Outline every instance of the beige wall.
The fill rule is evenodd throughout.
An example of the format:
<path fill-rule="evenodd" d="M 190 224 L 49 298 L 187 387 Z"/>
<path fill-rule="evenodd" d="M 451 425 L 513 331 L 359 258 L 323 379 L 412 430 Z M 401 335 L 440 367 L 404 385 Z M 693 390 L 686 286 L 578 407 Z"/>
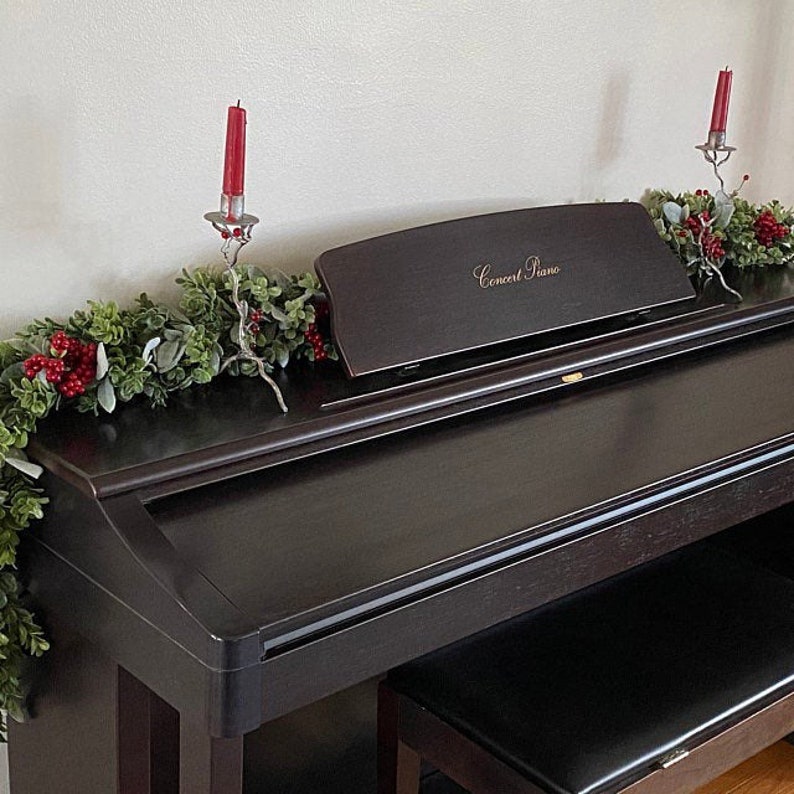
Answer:
<path fill-rule="evenodd" d="M 248 208 L 262 218 L 247 258 L 295 270 L 309 268 L 315 255 L 334 244 L 418 223 L 493 209 L 595 199 L 639 198 L 647 187 L 712 187 L 709 173 L 692 146 L 705 139 L 717 70 L 729 62 L 735 74 L 728 138 L 740 148 L 731 175 L 751 172 L 750 197 L 794 202 L 794 97 L 791 46 L 784 36 L 794 28 L 792 0 L 325 0 L 193 0 L 0 0 L 0 337 L 34 315 L 63 316 L 89 297 L 127 299 L 141 289 L 166 294 L 179 267 L 218 260 L 216 238 L 200 217 L 218 203 L 225 106 L 240 97 L 249 111 Z"/>
<path fill-rule="evenodd" d="M 215 237 L 201 217 L 216 206 L 220 189 L 225 106 L 240 97 L 249 111 L 248 207 L 262 218 L 247 258 L 293 270 L 308 268 L 318 252 L 343 241 L 436 219 L 502 208 L 603 198 L 638 198 L 648 186 L 710 187 L 712 178 L 692 147 L 705 138 L 717 69 L 730 62 L 735 74 L 728 137 L 740 148 L 732 174 L 753 173 L 750 195 L 794 202 L 792 55 L 783 35 L 794 25 L 792 0 L 706 0 L 702 2 L 619 0 L 315 0 L 237 0 L 233 3 L 175 0 L 0 0 L 0 268 L 0 337 L 33 315 L 65 315 L 89 297 L 127 299 L 140 290 L 169 295 L 173 276 L 184 265 L 218 260 Z"/>

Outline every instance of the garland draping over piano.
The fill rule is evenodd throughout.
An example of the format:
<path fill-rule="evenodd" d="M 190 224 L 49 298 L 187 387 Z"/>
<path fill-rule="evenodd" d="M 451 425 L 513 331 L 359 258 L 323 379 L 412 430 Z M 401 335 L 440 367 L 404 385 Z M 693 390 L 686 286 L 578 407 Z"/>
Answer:
<path fill-rule="evenodd" d="M 761 205 L 755 205 L 739 197 L 738 190 L 729 195 L 721 191 L 712 196 L 707 189 L 675 195 L 668 191 L 656 190 L 650 192 L 645 203 L 659 234 L 670 246 L 686 266 L 690 275 L 707 276 L 708 272 L 704 265 L 704 258 L 708 258 L 718 268 L 728 265 L 743 268 L 783 264 L 792 260 L 794 253 L 794 213 L 776 201 Z"/>
<path fill-rule="evenodd" d="M 18 720 L 24 718 L 24 689 L 20 681 L 25 657 L 42 655 L 50 645 L 26 604 L 15 565 L 20 533 L 42 515 L 48 498 L 34 482 L 41 470 L 23 452 L 38 422 L 54 411 L 67 407 L 95 413 L 113 411 L 119 403 L 138 398 L 148 400 L 152 407 L 164 406 L 169 394 L 212 381 L 220 373 L 224 359 L 235 358 L 240 332 L 240 316 L 232 296 L 233 284 L 228 270 L 203 268 L 183 272 L 177 281 L 183 291 L 178 308 L 153 301 L 143 293 L 133 307 L 122 309 L 112 302 L 92 302 L 62 323 L 48 319 L 32 322 L 10 341 L 0 342 L 0 709 Z M 720 268 L 726 263 L 741 268 L 781 265 L 792 260 L 794 214 L 775 201 L 758 207 L 732 195 L 733 208 L 728 214 L 706 190 L 674 195 L 665 191 L 652 191 L 646 204 L 660 234 L 672 247 L 692 275 L 703 275 L 698 259 L 703 245 Z M 315 274 L 289 275 L 236 264 L 239 294 L 249 311 L 243 330 L 252 349 L 271 372 L 296 360 L 315 362 L 338 358 L 328 331 L 327 308 Z M 235 359 L 227 369 L 231 375 L 258 376 L 254 362 Z M 702 238 L 703 222 L 708 220 L 709 238 Z"/>

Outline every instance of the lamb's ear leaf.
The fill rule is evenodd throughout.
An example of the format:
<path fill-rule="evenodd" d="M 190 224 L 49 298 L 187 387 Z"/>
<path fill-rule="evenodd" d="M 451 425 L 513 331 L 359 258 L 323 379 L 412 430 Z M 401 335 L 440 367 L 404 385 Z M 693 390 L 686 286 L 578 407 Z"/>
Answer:
<path fill-rule="evenodd" d="M 111 413 L 115 410 L 116 404 L 116 397 L 114 389 L 108 377 L 106 377 L 99 385 L 97 392 L 98 401 L 101 406 L 106 412 Z"/>
<path fill-rule="evenodd" d="M 142 353 L 142 358 L 147 365 L 151 361 L 153 352 L 161 342 L 161 338 L 159 336 L 155 336 L 148 341 L 144 347 Z"/>
<path fill-rule="evenodd" d="M 663 204 L 662 209 L 664 215 L 669 222 L 673 224 L 680 225 L 683 218 L 683 208 L 675 202 L 669 201 Z"/>
<path fill-rule="evenodd" d="M 97 365 L 96 366 L 96 377 L 97 381 L 101 381 L 108 372 L 109 364 L 104 343 L 101 341 L 97 347 L 96 356 Z"/>
<path fill-rule="evenodd" d="M 12 448 L 6 454 L 5 462 L 19 471 L 34 479 L 38 479 L 43 473 L 44 469 L 40 466 L 30 461 L 25 454 L 25 453 L 18 449 Z"/>

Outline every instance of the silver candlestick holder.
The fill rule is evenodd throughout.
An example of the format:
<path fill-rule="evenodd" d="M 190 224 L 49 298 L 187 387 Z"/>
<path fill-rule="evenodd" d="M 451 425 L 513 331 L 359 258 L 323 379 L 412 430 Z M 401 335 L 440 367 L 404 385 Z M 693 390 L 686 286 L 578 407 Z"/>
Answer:
<path fill-rule="evenodd" d="M 715 176 L 721 186 L 714 202 L 720 200 L 722 207 L 729 205 L 731 214 L 733 209 L 733 199 L 737 196 L 747 177 L 743 178 L 738 187 L 729 194 L 725 189 L 724 179 L 720 172 L 720 168 L 727 162 L 737 147 L 726 145 L 726 135 L 725 131 L 710 130 L 706 143 L 694 147 L 702 152 L 707 163 L 711 165 Z M 716 278 L 724 290 L 740 303 L 743 299 L 742 295 L 727 284 L 717 261 L 713 260 L 706 247 L 706 240 L 711 237 L 711 230 L 717 220 L 719 213 L 715 212 L 708 220 L 704 220 L 702 212 L 698 217 L 701 227 L 697 239 L 703 269 L 707 275 L 707 281 L 712 278 Z"/>
<path fill-rule="evenodd" d="M 260 376 L 272 388 L 281 411 L 285 413 L 289 410 L 278 386 L 267 372 L 267 362 L 254 351 L 251 344 L 253 336 L 251 327 L 254 323 L 249 316 L 249 305 L 240 295 L 240 278 L 235 268 L 240 251 L 250 240 L 254 225 L 260 221 L 257 217 L 244 212 L 244 196 L 221 195 L 221 211 L 205 213 L 204 217 L 220 235 L 223 241 L 221 250 L 232 285 L 232 300 L 239 316 L 239 322 L 236 332 L 238 351 L 224 360 L 220 369 L 222 373 L 231 363 L 249 361 L 255 365 Z"/>

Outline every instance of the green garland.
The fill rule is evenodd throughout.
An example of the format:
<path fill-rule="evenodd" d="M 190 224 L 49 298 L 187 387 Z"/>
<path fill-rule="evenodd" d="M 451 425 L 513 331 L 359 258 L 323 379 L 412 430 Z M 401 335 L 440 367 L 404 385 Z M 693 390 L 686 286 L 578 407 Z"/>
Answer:
<path fill-rule="evenodd" d="M 713 196 L 705 189 L 675 195 L 668 191 L 654 190 L 647 195 L 645 205 L 659 233 L 686 266 L 689 275 L 709 275 L 703 269 L 704 257 L 710 257 L 717 268 L 727 264 L 739 268 L 758 267 L 786 264 L 794 258 L 794 210 L 785 208 L 777 201 L 755 205 L 739 197 L 736 190 L 730 195 L 720 192 Z M 704 231 L 700 219 L 711 225 Z"/>
<path fill-rule="evenodd" d="M 118 403 L 142 396 L 154 407 L 165 405 L 169 394 L 195 385 L 208 383 L 220 373 L 223 361 L 237 352 L 235 341 L 240 320 L 231 298 L 231 275 L 224 269 L 202 268 L 183 272 L 177 281 L 182 291 L 179 309 L 156 303 L 142 293 L 133 307 L 122 309 L 112 302 L 89 302 L 87 310 L 76 312 L 62 324 L 49 319 L 31 323 L 11 340 L 0 343 L 0 711 L 0 739 L 5 740 L 5 715 L 23 719 L 25 695 L 20 678 L 26 656 L 40 657 L 50 646 L 24 602 L 23 590 L 16 573 L 16 554 L 21 532 L 42 515 L 48 499 L 34 483 L 40 469 L 25 457 L 24 450 L 39 421 L 55 410 L 69 406 L 81 411 L 113 411 Z M 252 310 L 247 327 L 253 349 L 265 360 L 270 371 L 295 359 L 336 358 L 336 351 L 318 327 L 324 304 L 318 280 L 310 273 L 290 277 L 276 270 L 266 272 L 251 266 L 236 266 L 241 281 L 240 296 Z M 258 376 L 255 363 L 232 362 L 227 370 L 233 375 Z"/>
<path fill-rule="evenodd" d="M 230 272 L 206 267 L 184 272 L 177 281 L 183 291 L 177 308 L 154 302 L 143 293 L 132 308 L 122 309 L 112 302 L 89 302 L 87 310 L 76 312 L 62 324 L 48 319 L 33 322 L 10 341 L 0 343 L 0 712 L 0 739 L 5 740 L 5 714 L 22 720 L 26 709 L 21 674 L 27 656 L 40 657 L 50 646 L 27 606 L 16 571 L 16 553 L 20 535 L 33 520 L 42 518 L 47 498 L 34 482 L 41 469 L 26 459 L 24 450 L 39 421 L 55 410 L 68 406 L 81 411 L 113 411 L 118 403 L 142 396 L 155 408 L 166 404 L 169 394 L 212 381 L 221 371 L 223 361 L 239 352 L 236 343 L 240 319 L 232 300 Z M 741 268 L 788 263 L 794 254 L 794 214 L 775 201 L 758 207 L 733 195 L 710 196 L 705 190 L 675 195 L 665 191 L 651 191 L 645 203 L 658 231 L 692 274 L 705 274 L 704 257 L 716 267 L 729 263 Z M 334 347 L 320 326 L 326 309 L 318 280 L 311 272 L 291 277 L 275 270 L 265 272 L 252 266 L 236 266 L 241 281 L 240 296 L 251 312 L 245 326 L 254 351 L 266 361 L 269 371 L 297 359 L 337 359 Z M 233 375 L 258 376 L 254 362 L 234 361 L 226 370 Z"/>

